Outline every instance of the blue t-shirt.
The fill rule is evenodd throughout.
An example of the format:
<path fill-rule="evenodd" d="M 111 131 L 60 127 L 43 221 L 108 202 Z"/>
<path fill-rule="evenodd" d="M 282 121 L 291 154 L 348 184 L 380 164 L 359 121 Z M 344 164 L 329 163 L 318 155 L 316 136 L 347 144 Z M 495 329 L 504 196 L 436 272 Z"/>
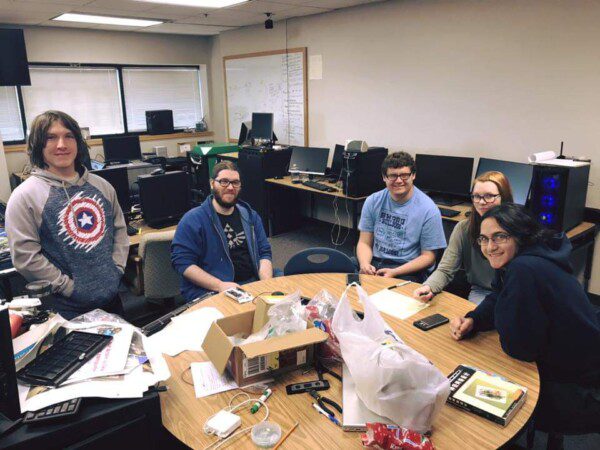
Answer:
<path fill-rule="evenodd" d="M 435 250 L 445 248 L 446 243 L 441 216 L 438 208 L 430 198 L 416 187 L 413 187 L 413 196 L 406 202 L 401 204 L 394 201 L 387 189 L 382 190 L 371 195 L 367 198 L 362 210 L 359 226 L 360 231 L 374 233 L 373 256 L 377 258 L 396 261 L 401 264 L 411 261 L 419 256 L 423 250 Z"/>

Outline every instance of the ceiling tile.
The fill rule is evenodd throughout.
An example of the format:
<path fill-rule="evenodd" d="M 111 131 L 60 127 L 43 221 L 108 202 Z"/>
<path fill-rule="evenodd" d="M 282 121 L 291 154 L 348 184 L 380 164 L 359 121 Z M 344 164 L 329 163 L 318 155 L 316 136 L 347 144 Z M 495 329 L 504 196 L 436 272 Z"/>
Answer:
<path fill-rule="evenodd" d="M 34 25 L 39 24 L 49 19 L 49 14 L 14 13 L 8 11 L 4 11 L 0 11 L 0 23 L 7 24 Z"/>
<path fill-rule="evenodd" d="M 273 15 L 273 20 L 278 21 L 276 20 L 281 20 L 294 17 L 306 16 L 307 15 L 319 14 L 330 11 L 326 9 L 302 6 L 298 6 L 300 7 L 295 7 L 281 12 Z"/>
<path fill-rule="evenodd" d="M 285 4 L 268 1 L 260 0 L 256 0 L 237 5 L 232 6 L 227 8 L 223 8 L 222 11 L 232 10 L 241 11 L 263 13 L 269 12 L 273 13 L 293 8 L 294 6 Z"/>
<path fill-rule="evenodd" d="M 12 13 L 30 13 L 37 14 L 42 12 L 45 13 L 60 14 L 64 12 L 72 11 L 76 6 L 36 1 L 21 1 L 17 2 L 4 0 L 0 2 L 0 11 Z"/>
<path fill-rule="evenodd" d="M 190 7 L 186 6 L 176 5 L 163 5 L 147 3 L 153 6 L 149 11 L 162 17 L 172 16 L 173 19 L 194 16 L 202 13 L 215 11 L 215 9 L 209 8 Z"/>
<path fill-rule="evenodd" d="M 45 0 L 47 1 L 41 0 L 12 0 L 12 3 L 24 4 L 29 3 L 40 3 L 51 4 L 62 5 L 79 6 L 84 5 L 90 2 L 92 0 Z"/>
<path fill-rule="evenodd" d="M 149 33 L 162 33 L 175 34 L 198 35 L 216 35 L 222 32 L 233 28 L 231 27 L 223 27 L 202 25 L 184 24 L 165 23 L 165 24 L 158 25 L 144 28 L 139 30 L 140 32 Z"/>
<path fill-rule="evenodd" d="M 221 9 L 207 14 L 207 16 L 203 15 L 199 15 L 181 20 L 178 20 L 177 23 L 190 23 L 195 24 L 218 25 L 232 27 L 244 26 L 264 22 L 265 18 L 264 14 L 233 10 L 225 10 Z"/>
<path fill-rule="evenodd" d="M 88 8 L 96 8 L 113 9 L 121 11 L 140 12 L 147 11 L 155 7 L 155 4 L 130 0 L 96 0 L 92 1 L 88 0 L 84 5 Z"/>

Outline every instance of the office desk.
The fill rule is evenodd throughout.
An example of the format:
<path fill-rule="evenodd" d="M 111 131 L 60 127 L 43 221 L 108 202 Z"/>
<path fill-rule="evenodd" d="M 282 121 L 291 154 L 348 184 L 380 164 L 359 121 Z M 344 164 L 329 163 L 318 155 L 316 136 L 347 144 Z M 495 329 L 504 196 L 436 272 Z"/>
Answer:
<path fill-rule="evenodd" d="M 337 187 L 333 184 L 322 181 L 320 183 L 336 188 L 337 190 L 333 192 L 321 191 L 304 185 L 300 183 L 292 183 L 290 176 L 286 176 L 281 179 L 270 178 L 266 180 L 268 188 L 268 197 L 269 237 L 282 231 L 278 230 L 276 224 L 283 214 L 287 216 L 294 212 L 289 209 L 290 203 L 274 200 L 274 190 L 284 189 L 291 190 L 295 192 L 310 195 L 310 216 L 313 217 L 314 213 L 315 195 L 321 195 L 331 197 L 332 201 L 334 198 L 350 203 L 352 218 L 352 229 L 357 231 L 359 219 L 359 206 L 366 200 L 367 196 L 359 197 L 351 197 L 343 194 L 342 189 Z M 340 205 L 340 209 L 345 208 Z"/>
<path fill-rule="evenodd" d="M 535 363 L 522 362 L 508 357 L 501 349 L 496 331 L 480 333 L 471 339 L 457 342 L 451 338 L 448 324 L 425 333 L 411 325 L 414 320 L 435 313 L 441 313 L 451 318 L 469 312 L 475 305 L 451 294 L 443 293 L 435 297 L 430 307 L 404 321 L 386 316 L 387 322 L 407 344 L 427 357 L 445 374 L 449 374 L 458 364 L 464 363 L 497 373 L 530 389 L 526 403 L 509 424 L 504 428 L 476 415 L 445 405 L 433 425 L 432 439 L 437 449 L 473 449 L 496 448 L 511 440 L 524 426 L 531 416 L 539 395 L 539 377 Z M 187 351 L 175 357 L 165 356 L 171 371 L 171 378 L 165 382 L 169 391 L 160 394 L 163 425 L 177 438 L 192 448 L 204 448 L 216 439 L 203 435 L 202 426 L 208 417 L 226 406 L 231 398 L 239 391 L 231 391 L 200 399 L 195 398 L 193 387 L 185 382 L 192 380 L 188 370 L 191 362 L 208 361 L 204 353 Z M 272 395 L 267 402 L 270 409 L 269 420 L 279 423 L 284 434 L 297 420 L 300 424 L 284 443 L 284 449 L 361 448 L 359 433 L 345 432 L 318 414 L 311 406 L 313 399 L 307 394 L 286 396 L 285 384 L 316 379 L 315 371 L 304 374 L 297 371 L 283 376 L 275 383 Z M 255 295 L 271 291 L 292 292 L 300 288 L 303 295 L 312 296 L 324 288 L 338 297 L 345 287 L 345 274 L 312 274 L 282 277 L 245 285 L 244 289 Z M 252 309 L 252 304 L 240 305 L 219 293 L 197 307 L 215 306 L 225 315 Z M 396 283 L 398 279 L 361 275 L 362 285 L 369 294 Z M 341 404 L 341 384 L 330 376 L 325 375 L 332 385 L 325 395 Z M 264 416 L 262 408 L 256 417 L 242 411 L 242 428 L 254 424 Z M 247 434 L 234 441 L 235 448 L 255 448 Z M 416 288 L 414 283 L 397 289 L 400 293 L 409 294 Z M 356 299 L 356 293 L 352 289 L 351 299 L 356 310 L 361 308 Z"/>
<path fill-rule="evenodd" d="M 595 243 L 596 236 L 600 228 L 593 223 L 583 222 L 577 226 L 568 231 L 566 234 L 572 245 L 574 251 L 587 247 L 583 274 L 584 280 L 583 286 L 585 291 L 588 292 L 589 284 L 592 274 L 592 267 Z M 442 205 L 436 205 L 445 208 L 456 210 L 462 212 L 454 217 L 448 217 L 442 216 L 443 220 L 453 224 L 457 223 L 467 218 L 465 213 L 471 209 L 471 203 L 465 203 L 449 207 Z"/>

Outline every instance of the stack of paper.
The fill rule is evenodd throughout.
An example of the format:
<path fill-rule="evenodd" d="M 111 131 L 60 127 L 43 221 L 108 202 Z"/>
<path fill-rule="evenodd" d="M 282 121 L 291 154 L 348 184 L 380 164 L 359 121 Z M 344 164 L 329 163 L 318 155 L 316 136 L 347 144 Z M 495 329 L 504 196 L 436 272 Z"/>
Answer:
<path fill-rule="evenodd" d="M 162 354 L 153 347 L 139 330 L 117 316 L 108 314 L 100 310 L 96 310 L 77 318 L 71 322 L 66 322 L 60 316 L 56 316 L 47 323 L 46 328 L 54 329 L 59 321 L 66 329 L 112 335 L 113 339 L 109 344 L 76 372 L 58 388 L 19 385 L 21 412 L 34 411 L 56 403 L 79 397 L 128 398 L 140 398 L 149 387 L 170 377 L 170 372 Z M 36 344 L 32 343 L 33 337 L 26 343 L 14 341 L 15 359 L 23 359 L 23 349 L 17 353 L 18 347 L 30 348 L 26 356 L 38 354 L 31 349 L 40 347 L 44 339 L 40 337 Z M 37 332 L 37 334 L 46 336 L 51 332 L 45 329 Z"/>
<path fill-rule="evenodd" d="M 389 289 L 383 289 L 370 296 L 370 299 L 375 305 L 379 311 L 385 313 L 402 320 L 407 318 L 429 306 L 428 304 L 399 293 L 393 291 Z"/>

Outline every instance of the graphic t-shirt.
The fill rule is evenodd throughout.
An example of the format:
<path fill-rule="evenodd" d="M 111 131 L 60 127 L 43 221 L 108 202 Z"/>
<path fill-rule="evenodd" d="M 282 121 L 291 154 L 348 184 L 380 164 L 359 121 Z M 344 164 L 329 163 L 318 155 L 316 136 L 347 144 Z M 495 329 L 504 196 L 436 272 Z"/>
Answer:
<path fill-rule="evenodd" d="M 414 187 L 413 196 L 406 202 L 401 204 L 394 201 L 387 189 L 375 193 L 368 197 L 362 209 L 359 227 L 361 231 L 374 233 L 373 256 L 377 258 L 392 260 L 401 264 L 411 261 L 420 255 L 423 250 L 434 250 L 447 247 L 441 217 L 439 210 L 431 199 L 416 187 Z"/>
<path fill-rule="evenodd" d="M 234 282 L 243 282 L 255 276 L 254 268 L 248 248 L 247 237 L 244 231 L 239 210 L 234 207 L 234 212 L 230 215 L 226 215 L 218 214 L 220 220 L 222 225 L 230 255 L 234 266 Z"/>

